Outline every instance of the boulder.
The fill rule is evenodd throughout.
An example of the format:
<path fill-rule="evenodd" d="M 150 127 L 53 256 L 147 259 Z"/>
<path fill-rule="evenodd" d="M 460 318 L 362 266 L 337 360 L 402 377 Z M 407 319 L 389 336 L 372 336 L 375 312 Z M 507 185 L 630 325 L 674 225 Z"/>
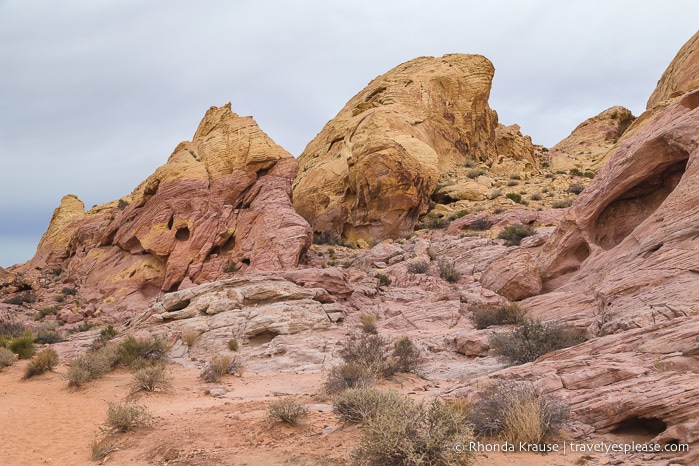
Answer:
<path fill-rule="evenodd" d="M 518 301 L 538 294 L 542 287 L 541 279 L 534 260 L 528 251 L 518 248 L 492 261 L 480 277 L 480 281 L 483 286 L 503 296 L 511 301 Z"/>

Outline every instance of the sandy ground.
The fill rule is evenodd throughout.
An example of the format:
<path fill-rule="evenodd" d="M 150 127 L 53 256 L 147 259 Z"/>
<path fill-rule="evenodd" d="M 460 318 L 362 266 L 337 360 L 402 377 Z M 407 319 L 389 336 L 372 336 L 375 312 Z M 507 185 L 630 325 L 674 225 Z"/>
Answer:
<path fill-rule="evenodd" d="M 25 381 L 21 380 L 26 360 L 0 371 L 0 465 L 61 465 L 104 464 L 123 465 L 351 465 L 349 455 L 359 439 L 359 426 L 342 426 L 332 413 L 330 403 L 318 395 L 323 382 L 323 374 L 311 373 L 261 375 L 246 373 L 241 377 L 228 376 L 217 384 L 205 384 L 198 377 L 198 371 L 173 364 L 169 366 L 174 377 L 173 389 L 163 393 L 129 395 L 132 375 L 122 368 L 80 388 L 69 388 L 64 376 L 66 367 L 61 364 L 55 372 L 41 375 Z M 99 462 L 91 460 L 91 441 L 105 437 L 101 430 L 109 402 L 132 399 L 148 408 L 153 416 L 150 425 L 125 434 L 112 434 L 108 439 L 114 450 Z M 599 457 L 585 462 L 582 454 L 478 453 L 474 458 L 474 465 L 562 465 L 607 464 L 607 460 Z M 299 425 L 269 424 L 266 419 L 267 406 L 281 396 L 291 396 L 308 407 L 311 414 Z M 421 381 L 405 378 L 387 384 L 405 393 Z M 208 392 L 215 388 L 224 388 L 226 393 L 216 398 Z"/>

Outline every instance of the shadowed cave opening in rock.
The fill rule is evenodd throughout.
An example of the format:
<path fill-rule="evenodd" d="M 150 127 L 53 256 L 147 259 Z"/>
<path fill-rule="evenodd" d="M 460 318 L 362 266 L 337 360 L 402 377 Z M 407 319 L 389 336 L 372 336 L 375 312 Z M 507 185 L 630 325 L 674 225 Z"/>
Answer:
<path fill-rule="evenodd" d="M 667 424 L 662 420 L 658 418 L 644 418 L 635 416 L 620 422 L 611 432 L 615 434 L 622 435 L 640 436 L 645 437 L 652 438 L 660 434 L 666 430 Z"/>
<path fill-rule="evenodd" d="M 178 241 L 186 241 L 188 240 L 190 236 L 190 232 L 189 228 L 185 227 L 181 227 L 183 228 L 179 228 L 176 232 L 175 237 Z"/>
<path fill-rule="evenodd" d="M 268 330 L 263 331 L 254 335 L 249 338 L 249 344 L 253 346 L 260 346 L 267 343 L 271 342 L 278 334 L 272 331 Z"/>

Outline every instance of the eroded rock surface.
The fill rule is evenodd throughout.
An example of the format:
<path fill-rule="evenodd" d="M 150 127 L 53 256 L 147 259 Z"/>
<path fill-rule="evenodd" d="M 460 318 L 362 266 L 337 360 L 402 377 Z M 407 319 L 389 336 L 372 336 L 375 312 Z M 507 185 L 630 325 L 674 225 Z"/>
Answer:
<path fill-rule="evenodd" d="M 165 164 L 143 182 L 128 196 L 85 212 L 82 202 L 73 195 L 64 197 L 38 247 L 37 253 L 26 267 L 62 267 L 84 287 L 95 290 L 104 295 L 112 294 L 123 296 L 138 291 L 147 299 L 161 290 L 170 291 L 215 279 L 235 270 L 279 270 L 295 267 L 310 244 L 311 232 L 307 222 L 294 211 L 291 202 L 291 183 L 299 167 L 293 157 L 261 131 L 253 119 L 234 114 L 229 105 L 209 108 L 191 142 L 180 143 Z"/>

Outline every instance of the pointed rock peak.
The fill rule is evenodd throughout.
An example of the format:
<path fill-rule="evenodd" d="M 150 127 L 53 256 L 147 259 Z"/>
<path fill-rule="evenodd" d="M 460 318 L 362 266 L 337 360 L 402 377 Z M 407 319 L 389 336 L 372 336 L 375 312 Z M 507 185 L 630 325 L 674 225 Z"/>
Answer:
<path fill-rule="evenodd" d="M 647 109 L 649 110 L 667 100 L 672 99 L 692 90 L 699 88 L 699 31 L 684 44 L 661 77 L 656 88 L 650 97 L 647 104 Z"/>

